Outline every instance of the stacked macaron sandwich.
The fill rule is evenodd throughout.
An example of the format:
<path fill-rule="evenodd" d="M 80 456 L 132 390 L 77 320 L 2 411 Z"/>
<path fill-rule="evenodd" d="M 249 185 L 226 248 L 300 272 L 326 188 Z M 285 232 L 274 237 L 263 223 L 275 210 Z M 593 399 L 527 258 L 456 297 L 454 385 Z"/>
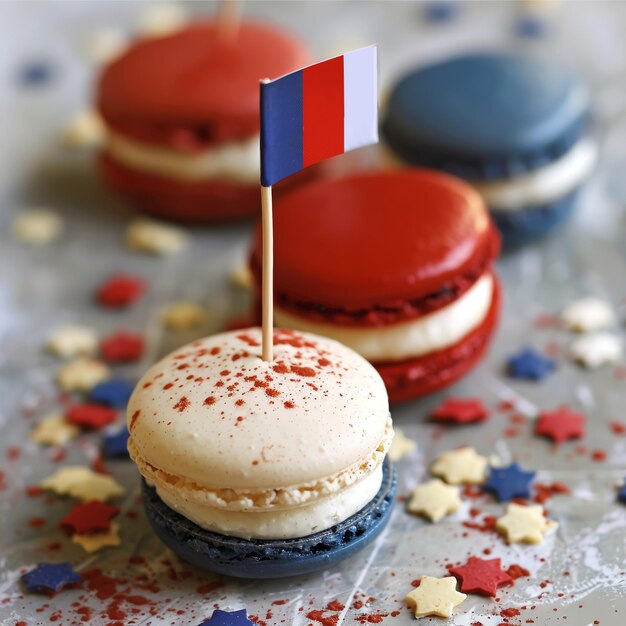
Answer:
<path fill-rule="evenodd" d="M 310 59 L 306 48 L 297 38 L 277 28 L 247 20 L 242 22 L 233 36 L 223 35 L 217 21 L 198 22 L 174 34 L 139 41 L 104 70 L 97 89 L 97 106 L 107 128 L 107 141 L 101 160 L 101 170 L 107 185 L 144 211 L 180 221 L 205 221 L 229 219 L 255 214 L 259 209 L 259 80 L 269 76 L 278 76 L 308 63 Z"/>

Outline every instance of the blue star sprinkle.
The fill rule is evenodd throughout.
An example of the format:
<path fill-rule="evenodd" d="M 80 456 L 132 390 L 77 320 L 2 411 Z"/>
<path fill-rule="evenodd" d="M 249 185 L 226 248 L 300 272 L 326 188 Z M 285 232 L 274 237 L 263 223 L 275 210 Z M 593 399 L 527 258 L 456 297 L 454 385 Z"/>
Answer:
<path fill-rule="evenodd" d="M 507 370 L 510 376 L 517 379 L 540 381 L 555 369 L 556 366 L 555 361 L 538 352 L 532 348 L 525 348 L 510 357 L 507 363 Z"/>
<path fill-rule="evenodd" d="M 75 572 L 70 562 L 66 562 L 57 564 L 47 563 L 40 563 L 32 570 L 21 577 L 29 592 L 56 593 L 68 585 L 81 582 L 82 577 Z"/>
<path fill-rule="evenodd" d="M 210 618 L 197 626 L 254 626 L 253 622 L 248 619 L 246 609 L 242 609 L 234 612 L 227 612 L 219 610 L 215 610 Z"/>
<path fill-rule="evenodd" d="M 624 504 L 626 504 L 626 480 L 624 484 L 619 490 L 618 493 L 618 500 Z"/>
<path fill-rule="evenodd" d="M 33 60 L 22 65 L 18 71 L 18 80 L 21 85 L 28 87 L 42 86 L 49 82 L 53 76 L 54 72 L 54 68 L 51 64 L 44 60 Z"/>
<path fill-rule="evenodd" d="M 456 2 L 449 0 L 438 0 L 434 1 L 428 2 L 424 8 L 424 15 L 427 21 L 434 23 L 442 23 L 450 21 L 454 19 L 458 13 L 459 8 Z"/>
<path fill-rule="evenodd" d="M 90 391 L 89 399 L 93 402 L 121 409 L 125 408 L 132 393 L 134 387 L 127 381 L 120 378 L 113 378 L 97 385 Z"/>
<path fill-rule="evenodd" d="M 538 18 L 533 16 L 525 16 L 516 21 L 515 26 L 515 32 L 519 37 L 530 38 L 541 38 L 546 34 L 547 28 L 545 22 Z"/>
<path fill-rule="evenodd" d="M 117 458 L 128 457 L 127 441 L 129 437 L 129 430 L 125 427 L 115 433 L 105 435 L 103 442 L 103 453 L 106 458 Z"/>
<path fill-rule="evenodd" d="M 535 472 L 523 470 L 516 462 L 506 467 L 491 467 L 489 476 L 487 480 L 483 485 L 483 489 L 493 493 L 499 501 L 508 501 L 514 498 L 530 498 L 530 486 L 535 476 Z"/>

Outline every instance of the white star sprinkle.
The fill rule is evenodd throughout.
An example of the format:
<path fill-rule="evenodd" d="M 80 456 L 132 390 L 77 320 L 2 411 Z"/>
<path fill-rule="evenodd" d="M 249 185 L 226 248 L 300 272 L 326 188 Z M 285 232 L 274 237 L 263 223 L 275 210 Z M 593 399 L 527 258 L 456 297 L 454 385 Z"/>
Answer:
<path fill-rule="evenodd" d="M 573 359 L 582 365 L 589 369 L 594 369 L 607 364 L 613 364 L 619 361 L 622 355 L 622 343 L 618 336 L 608 333 L 594 333 L 581 337 L 574 341 L 570 347 L 570 353 Z"/>
<path fill-rule="evenodd" d="M 564 310 L 562 314 L 562 319 L 563 323 L 567 329 L 577 332 L 589 332 L 603 329 L 614 324 L 615 318 L 612 310 L 607 302 L 596 298 L 585 298 L 576 301 L 568 305 Z"/>
<path fill-rule="evenodd" d="M 430 469 L 432 474 L 441 478 L 446 482 L 453 485 L 464 484 L 479 484 L 484 482 L 488 462 L 487 458 L 478 454 L 474 448 L 468 447 L 463 447 L 458 449 L 448 451 L 441 454 L 432 465 Z"/>
<path fill-rule="evenodd" d="M 458 487 L 446 485 L 444 482 L 438 479 L 434 479 L 424 484 L 418 485 L 413 491 L 410 500 L 406 508 L 409 512 L 421 515 L 433 522 L 437 522 L 447 515 L 455 512 L 461 507 L 460 492 Z"/>

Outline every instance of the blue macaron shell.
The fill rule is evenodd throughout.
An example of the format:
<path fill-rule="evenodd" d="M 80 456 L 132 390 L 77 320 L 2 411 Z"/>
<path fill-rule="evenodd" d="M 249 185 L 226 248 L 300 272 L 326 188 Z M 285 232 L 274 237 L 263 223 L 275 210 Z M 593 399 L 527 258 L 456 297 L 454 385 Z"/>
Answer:
<path fill-rule="evenodd" d="M 401 79 L 391 92 L 382 126 L 383 134 L 391 149 L 407 162 L 443 169 L 465 178 L 494 180 L 517 175 L 542 166 L 562 156 L 585 133 L 589 115 L 589 98 L 587 90 L 575 74 L 560 66 L 519 55 L 490 52 L 456 57 L 412 72 Z"/>
<path fill-rule="evenodd" d="M 155 532 L 164 543 L 181 558 L 199 568 L 224 575 L 245 578 L 277 578 L 310 573 L 330 568 L 340 561 L 354 554 L 372 542 L 381 532 L 390 518 L 397 485 L 396 473 L 386 461 L 383 467 L 383 478 L 381 488 L 375 497 L 359 512 L 332 528 L 302 538 L 279 540 L 249 540 L 223 535 L 205 530 L 171 509 L 160 499 L 155 490 L 144 482 L 143 487 L 144 506 L 149 520 Z"/>

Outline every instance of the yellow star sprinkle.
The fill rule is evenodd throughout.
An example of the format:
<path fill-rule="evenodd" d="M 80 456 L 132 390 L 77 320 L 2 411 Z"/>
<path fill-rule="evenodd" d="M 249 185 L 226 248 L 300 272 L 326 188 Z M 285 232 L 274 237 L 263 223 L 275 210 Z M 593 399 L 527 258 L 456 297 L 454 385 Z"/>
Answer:
<path fill-rule="evenodd" d="M 252 273 L 248 265 L 242 263 L 233 269 L 230 276 L 232 285 L 242 289 L 251 289 L 254 282 Z"/>
<path fill-rule="evenodd" d="M 117 522 L 111 522 L 109 530 L 105 532 L 90 534 L 76 534 L 72 536 L 72 542 L 81 546 L 86 552 L 91 553 L 95 552 L 105 547 L 113 547 L 118 546 L 122 543 L 119 536 L 120 526 Z"/>
<path fill-rule="evenodd" d="M 110 370 L 104 363 L 90 358 L 79 357 L 62 366 L 58 371 L 57 376 L 57 381 L 60 387 L 65 391 L 71 391 L 88 392 L 96 385 L 110 378 Z"/>
<path fill-rule="evenodd" d="M 106 501 L 121 496 L 124 492 L 124 488 L 110 476 L 96 473 L 86 467 L 80 466 L 68 466 L 58 470 L 42 482 L 40 486 L 45 489 L 50 490 L 60 495 L 68 495 L 86 502 L 92 500 Z"/>
<path fill-rule="evenodd" d="M 140 251 L 162 256 L 172 255 L 182 250 L 187 244 L 187 236 L 184 230 L 167 224 L 145 219 L 139 219 L 133 221 L 128 228 L 126 234 L 126 240 L 128 245 L 133 249 Z"/>
<path fill-rule="evenodd" d="M 78 435 L 80 431 L 76 426 L 67 422 L 64 416 L 59 414 L 51 414 L 41 419 L 32 430 L 31 435 L 31 439 L 37 443 L 45 445 L 62 446 Z"/>
<path fill-rule="evenodd" d="M 453 485 L 464 484 L 479 484 L 485 481 L 485 475 L 488 463 L 488 459 L 476 453 L 474 449 L 470 447 L 464 447 L 457 449 L 448 451 L 441 454 L 435 461 L 431 467 L 431 473 L 441 478 L 446 482 Z"/>
<path fill-rule="evenodd" d="M 206 311 L 200 306 L 192 301 L 179 301 L 168 306 L 163 312 L 161 317 L 163 325 L 170 330 L 178 331 L 182 331 L 194 328 L 199 326 L 207 319 Z"/>
<path fill-rule="evenodd" d="M 508 543 L 529 543 L 534 544 L 542 542 L 545 533 L 558 528 L 558 523 L 545 519 L 543 507 L 539 505 L 524 506 L 512 503 L 508 505 L 506 514 L 497 520 L 496 524 L 496 528 L 505 538 Z"/>
<path fill-rule="evenodd" d="M 466 599 L 467 595 L 456 591 L 457 579 L 452 576 L 442 578 L 438 578 L 427 576 L 423 576 L 420 581 L 420 585 L 406 596 L 405 600 L 415 612 L 415 617 L 419 618 L 427 616 L 435 616 L 447 618 L 452 616 L 454 609 Z"/>
<path fill-rule="evenodd" d="M 389 459 L 394 462 L 399 460 L 411 452 L 416 448 L 416 442 L 408 438 L 404 435 L 403 431 L 398 428 L 394 428 L 394 436 L 388 454 Z"/>
<path fill-rule="evenodd" d="M 418 486 L 413 490 L 411 498 L 407 506 L 408 511 L 414 513 L 424 516 L 433 522 L 437 522 L 447 515 L 456 512 L 462 504 L 459 495 L 460 491 L 458 487 L 446 485 L 444 482 L 438 479 L 434 479 L 426 483 Z"/>
<path fill-rule="evenodd" d="M 79 326 L 66 326 L 58 329 L 51 334 L 48 338 L 47 347 L 50 351 L 63 358 L 92 354 L 96 351 L 98 343 L 97 335 L 92 329 Z"/>

